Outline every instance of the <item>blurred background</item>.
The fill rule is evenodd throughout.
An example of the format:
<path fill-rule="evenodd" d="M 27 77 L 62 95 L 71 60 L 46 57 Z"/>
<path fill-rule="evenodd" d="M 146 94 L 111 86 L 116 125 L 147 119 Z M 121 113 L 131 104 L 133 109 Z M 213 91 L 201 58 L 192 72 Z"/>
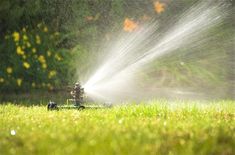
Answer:
<path fill-rule="evenodd" d="M 106 44 L 113 41 L 118 33 L 125 33 L 130 34 L 143 24 L 153 20 L 159 21 L 159 31 L 164 31 L 173 19 L 198 1 L 196 0 L 136 0 L 57 0 L 0 0 L 0 7 L 0 93 L 0 101 L 28 100 L 37 102 L 45 100 L 46 101 L 55 94 L 66 94 L 67 86 L 71 85 L 79 79 L 93 71 L 93 66 L 95 66 L 103 56 L 102 50 Z M 201 47 L 187 49 L 181 49 L 173 54 L 164 56 L 163 58 L 152 63 L 150 68 L 141 75 L 146 84 L 160 88 L 183 87 L 191 88 L 209 93 L 215 98 L 230 99 L 234 99 L 235 95 L 235 66 L 234 43 L 234 14 L 230 14 L 221 24 L 207 32 L 209 36 L 213 36 L 205 46 Z M 233 2 L 228 0 L 231 4 L 231 8 L 234 12 Z M 58 95 L 57 100 L 67 95 Z"/>

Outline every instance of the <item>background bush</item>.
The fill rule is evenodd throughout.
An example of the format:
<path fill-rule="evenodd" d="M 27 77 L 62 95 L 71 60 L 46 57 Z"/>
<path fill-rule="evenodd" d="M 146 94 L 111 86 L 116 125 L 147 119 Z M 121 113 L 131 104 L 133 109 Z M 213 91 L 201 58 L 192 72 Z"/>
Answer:
<path fill-rule="evenodd" d="M 56 47 L 56 43 L 60 36 L 59 32 L 54 32 L 49 29 L 45 24 L 39 23 L 35 29 L 24 27 L 19 31 L 13 31 L 15 32 L 5 34 L 3 42 L 4 42 L 1 47 L 0 60 L 6 60 L 1 62 L 0 71 L 0 82 L 2 90 L 24 90 L 32 88 L 46 88 L 52 91 L 55 87 L 59 87 L 62 85 L 67 83 L 66 79 L 67 75 L 67 68 L 69 67 L 69 63 L 68 59 L 71 57 L 70 53 L 65 50 L 60 50 Z"/>
<path fill-rule="evenodd" d="M 0 91 L 27 90 L 31 90 L 32 88 L 49 89 L 57 89 L 74 82 L 85 72 L 92 72 L 89 65 L 96 66 L 94 61 L 99 55 L 99 51 L 103 52 L 101 46 L 105 43 L 111 45 L 117 34 L 123 31 L 123 24 L 126 19 L 133 20 L 138 26 L 153 19 L 160 22 L 158 33 L 167 29 L 170 22 L 168 22 L 169 17 L 173 19 L 198 0 L 178 0 L 174 1 L 164 0 L 159 0 L 166 5 L 164 12 L 159 15 L 154 9 L 154 1 L 150 0 L 135 1 L 131 0 L 68 0 L 0 0 L 0 60 Z M 153 83 L 149 77 L 157 77 L 160 79 L 157 83 L 158 87 L 163 86 L 172 87 L 181 86 L 204 87 L 229 87 L 228 92 L 234 89 L 229 83 L 233 82 L 234 76 L 233 68 L 234 64 L 233 44 L 227 41 L 232 39 L 231 31 L 233 30 L 232 17 L 228 17 L 220 28 L 215 28 L 210 35 L 217 35 L 219 38 L 226 38 L 224 43 L 222 39 L 219 45 L 216 40 L 211 41 L 203 50 L 208 49 L 205 55 L 198 49 L 190 49 L 191 51 L 178 50 L 176 55 L 167 56 L 159 61 L 153 62 L 149 73 L 143 73 L 149 83 Z M 225 49 L 222 45 L 225 45 L 229 48 Z M 218 57 L 224 58 L 219 60 Z M 124 32 L 128 34 L 132 32 Z M 197 84 L 199 80 L 201 84 Z"/>

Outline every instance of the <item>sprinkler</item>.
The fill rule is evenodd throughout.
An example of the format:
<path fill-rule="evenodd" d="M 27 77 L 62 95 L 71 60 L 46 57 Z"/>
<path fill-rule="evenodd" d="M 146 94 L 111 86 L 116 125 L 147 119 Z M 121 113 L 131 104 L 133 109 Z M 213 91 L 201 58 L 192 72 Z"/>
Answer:
<path fill-rule="evenodd" d="M 47 109 L 50 110 L 68 109 L 78 109 L 80 110 L 85 109 L 84 102 L 84 88 L 82 88 L 79 82 L 76 82 L 73 88 L 70 93 L 72 97 L 73 98 L 67 99 L 67 105 L 60 105 L 62 106 L 56 105 L 58 104 L 52 101 L 49 102 L 47 106 Z M 73 103 L 71 104 L 69 106 L 69 103 Z"/>
<path fill-rule="evenodd" d="M 80 84 L 78 83 L 79 82 L 75 83 L 75 85 L 72 91 L 70 92 L 73 98 L 72 99 L 68 99 L 68 100 L 73 102 L 74 104 L 74 106 L 84 109 L 85 107 L 81 104 L 83 104 L 84 92 L 84 88 L 82 88 Z"/>
<path fill-rule="evenodd" d="M 56 105 L 58 104 L 50 100 L 47 106 L 47 110 L 52 110 L 69 109 L 78 109 L 76 110 L 91 109 L 108 108 L 112 107 L 111 106 L 110 104 L 105 104 L 98 106 L 93 106 L 89 105 L 84 106 L 85 102 L 84 100 L 85 94 L 84 89 L 80 84 L 79 82 L 76 82 L 74 86 L 70 92 L 71 98 L 69 99 L 67 99 L 67 103 L 63 105 Z"/>

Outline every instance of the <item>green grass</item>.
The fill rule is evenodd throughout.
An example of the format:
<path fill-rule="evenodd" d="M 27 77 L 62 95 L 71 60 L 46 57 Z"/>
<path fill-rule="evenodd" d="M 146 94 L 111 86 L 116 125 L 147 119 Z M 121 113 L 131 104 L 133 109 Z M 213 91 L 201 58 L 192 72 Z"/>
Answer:
<path fill-rule="evenodd" d="M 62 154 L 60 155 L 69 154 L 141 154 L 222 154 L 235 154 L 235 101 L 200 102 L 192 101 L 152 101 L 154 102 L 142 103 L 138 105 L 131 104 L 124 106 L 117 106 L 107 109 L 88 109 L 81 111 L 73 110 L 47 111 L 45 106 L 34 106 L 28 107 L 7 103 L 0 105 L 0 154 L 6 155 L 9 154 L 20 154 L 24 155 L 33 154 Z M 11 130 L 15 130 L 16 134 L 11 136 Z"/>

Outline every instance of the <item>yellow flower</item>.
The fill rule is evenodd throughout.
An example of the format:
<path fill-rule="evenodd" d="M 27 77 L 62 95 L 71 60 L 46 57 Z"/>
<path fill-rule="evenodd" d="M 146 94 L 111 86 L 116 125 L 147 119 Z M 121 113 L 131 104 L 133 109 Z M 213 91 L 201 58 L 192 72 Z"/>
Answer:
<path fill-rule="evenodd" d="M 44 32 L 48 32 L 48 28 L 45 26 L 43 30 Z"/>
<path fill-rule="evenodd" d="M 18 32 L 14 32 L 12 35 L 14 39 L 15 42 L 18 42 L 20 38 L 20 34 Z"/>
<path fill-rule="evenodd" d="M 24 55 L 24 51 L 22 50 L 20 46 L 18 46 L 16 50 L 17 54 L 20 55 Z"/>
<path fill-rule="evenodd" d="M 62 59 L 62 58 L 59 54 L 55 54 L 55 59 L 59 61 L 63 60 Z"/>
<path fill-rule="evenodd" d="M 39 62 L 43 64 L 44 63 L 46 62 L 45 57 L 42 55 L 41 54 L 38 58 Z"/>
<path fill-rule="evenodd" d="M 23 66 L 27 69 L 31 68 L 30 67 L 30 64 L 27 62 L 23 62 Z"/>
<path fill-rule="evenodd" d="M 53 70 L 49 72 L 48 77 L 50 79 L 56 75 L 58 73 L 54 70 Z"/>
<path fill-rule="evenodd" d="M 1 77 L 0 79 L 0 83 L 3 83 L 4 82 L 4 78 Z"/>
<path fill-rule="evenodd" d="M 36 25 L 38 26 L 36 27 L 40 28 L 42 25 L 42 23 L 40 23 Z"/>
<path fill-rule="evenodd" d="M 11 74 L 13 71 L 14 70 L 10 67 L 6 67 L 8 68 L 6 70 L 8 74 Z"/>
<path fill-rule="evenodd" d="M 41 44 L 41 40 L 39 35 L 36 35 L 36 42 L 37 44 Z"/>
<path fill-rule="evenodd" d="M 51 86 L 50 85 L 49 90 L 53 90 L 54 88 L 55 87 Z"/>
<path fill-rule="evenodd" d="M 5 35 L 4 39 L 5 37 L 5 40 L 9 39 L 9 35 Z"/>
<path fill-rule="evenodd" d="M 55 36 L 59 36 L 59 32 L 55 32 L 54 34 Z"/>
<path fill-rule="evenodd" d="M 33 82 L 32 85 L 33 88 L 37 87 L 36 86 L 35 82 Z"/>
<path fill-rule="evenodd" d="M 26 32 L 26 28 L 23 28 L 22 31 L 25 32 Z"/>
<path fill-rule="evenodd" d="M 32 53 L 36 53 L 36 48 L 32 48 Z"/>
<path fill-rule="evenodd" d="M 48 90 L 53 90 L 54 89 L 52 85 L 49 83 L 48 82 L 47 87 L 50 89 Z"/>
<path fill-rule="evenodd" d="M 51 51 L 48 50 L 47 52 L 47 56 L 50 57 L 51 55 Z"/>
<path fill-rule="evenodd" d="M 18 86 L 21 86 L 22 84 L 22 79 L 18 78 L 16 81 Z"/>
<path fill-rule="evenodd" d="M 26 40 L 24 41 L 28 40 L 27 34 L 26 36 L 24 33 L 23 38 L 23 40 Z"/>
<path fill-rule="evenodd" d="M 43 63 L 42 66 L 43 69 L 46 69 L 47 68 L 47 64 L 45 63 Z"/>
<path fill-rule="evenodd" d="M 27 42 L 26 45 L 29 49 L 31 46 L 30 42 Z"/>

